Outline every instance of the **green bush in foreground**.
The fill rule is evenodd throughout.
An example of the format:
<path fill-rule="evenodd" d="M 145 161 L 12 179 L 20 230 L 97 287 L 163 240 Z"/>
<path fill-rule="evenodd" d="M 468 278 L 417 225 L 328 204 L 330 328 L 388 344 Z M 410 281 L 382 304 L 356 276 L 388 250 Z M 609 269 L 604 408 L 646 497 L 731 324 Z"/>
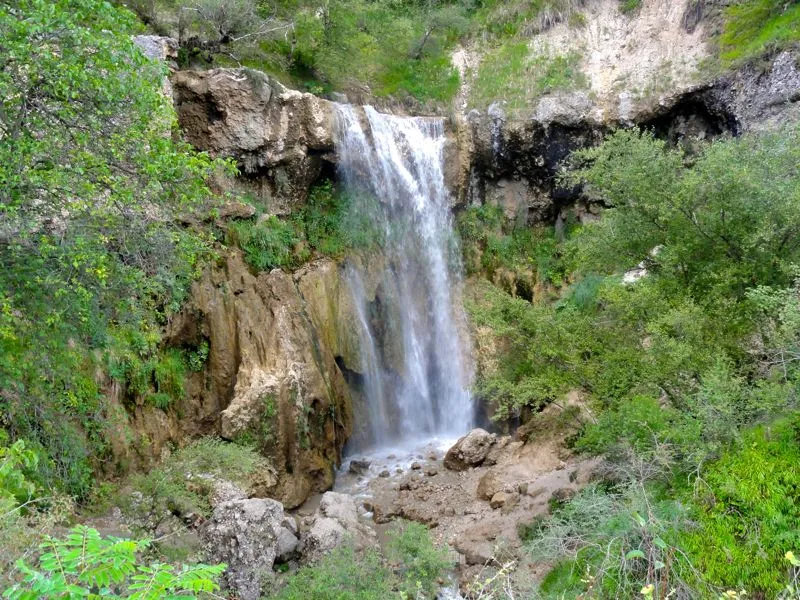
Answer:
<path fill-rule="evenodd" d="M 453 560 L 449 558 L 447 552 L 435 546 L 431 538 L 429 530 L 424 525 L 414 522 L 408 522 L 397 526 L 389 533 L 388 558 L 398 564 L 398 574 L 400 578 L 400 591 L 409 598 L 435 598 L 439 586 L 438 582 L 453 565 Z"/>
<path fill-rule="evenodd" d="M 178 567 L 159 563 L 143 564 L 138 556 L 150 546 L 150 540 L 129 540 L 109 537 L 104 539 L 95 529 L 77 526 L 63 539 L 48 537 L 40 546 L 41 553 L 34 567 L 21 560 L 16 564 L 24 582 L 12 586 L 3 593 L 3 597 L 12 600 L 59 600 L 83 598 L 99 598 L 141 600 L 191 600 L 219 590 L 217 579 L 225 569 L 225 565 L 210 566 L 201 564 Z"/>

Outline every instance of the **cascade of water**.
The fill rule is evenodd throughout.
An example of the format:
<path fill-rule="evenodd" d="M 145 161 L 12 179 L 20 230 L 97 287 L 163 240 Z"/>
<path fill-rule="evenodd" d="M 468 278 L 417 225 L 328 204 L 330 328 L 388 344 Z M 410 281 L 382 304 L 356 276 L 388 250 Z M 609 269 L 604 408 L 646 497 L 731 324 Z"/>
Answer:
<path fill-rule="evenodd" d="M 391 297 L 391 307 L 385 307 L 379 336 L 371 327 L 362 281 L 356 269 L 350 271 L 350 282 L 357 306 L 362 359 L 373 446 L 434 436 L 462 435 L 472 423 L 472 408 L 463 342 L 459 333 L 460 299 L 453 296 L 461 281 L 461 264 L 443 172 L 444 127 L 441 119 L 399 117 L 382 114 L 367 106 L 363 110 L 341 104 L 337 108 L 337 152 L 340 177 L 351 193 L 368 195 L 378 200 L 372 214 L 373 226 L 381 230 L 385 265 L 381 287 L 384 296 Z M 400 350 L 401 360 L 388 361 L 378 342 L 381 337 L 385 344 L 387 336 Z"/>

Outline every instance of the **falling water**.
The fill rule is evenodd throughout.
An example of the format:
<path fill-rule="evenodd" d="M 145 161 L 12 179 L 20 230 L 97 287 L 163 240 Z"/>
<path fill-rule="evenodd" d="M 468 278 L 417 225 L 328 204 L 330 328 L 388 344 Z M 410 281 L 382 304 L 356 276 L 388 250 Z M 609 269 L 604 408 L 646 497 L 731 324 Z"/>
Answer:
<path fill-rule="evenodd" d="M 370 421 L 372 447 L 439 436 L 462 435 L 473 420 L 463 342 L 457 324 L 461 315 L 457 293 L 461 279 L 461 265 L 443 173 L 444 127 L 440 119 L 398 117 L 382 114 L 369 107 L 361 109 L 341 104 L 337 109 L 337 149 L 340 177 L 351 193 L 377 198 L 372 214 L 372 226 L 381 231 L 383 248 L 381 290 L 385 305 L 377 328 L 358 268 L 350 268 L 349 277 L 357 311 L 364 388 Z M 400 360 L 386 358 L 387 339 L 399 349 Z"/>

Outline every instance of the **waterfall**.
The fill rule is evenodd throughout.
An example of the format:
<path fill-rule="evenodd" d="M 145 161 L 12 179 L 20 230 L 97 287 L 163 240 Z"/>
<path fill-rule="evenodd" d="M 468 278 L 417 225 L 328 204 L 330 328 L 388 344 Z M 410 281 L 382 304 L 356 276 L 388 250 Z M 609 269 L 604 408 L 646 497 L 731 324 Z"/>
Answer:
<path fill-rule="evenodd" d="M 459 320 L 464 320 L 459 295 L 462 267 L 443 170 L 445 137 L 442 119 L 398 117 L 379 113 L 371 107 L 358 108 L 338 104 L 336 148 L 340 178 L 349 194 L 378 200 L 360 209 L 382 236 L 381 313 L 377 318 L 364 291 L 363 278 L 369 269 L 370 257 L 363 258 L 367 266 L 350 266 L 348 276 L 357 309 L 357 335 L 360 345 L 370 437 L 366 445 L 382 446 L 439 436 L 458 436 L 468 431 L 473 417 L 464 340 L 459 331 Z M 397 349 L 394 353 L 386 350 L 387 345 Z"/>

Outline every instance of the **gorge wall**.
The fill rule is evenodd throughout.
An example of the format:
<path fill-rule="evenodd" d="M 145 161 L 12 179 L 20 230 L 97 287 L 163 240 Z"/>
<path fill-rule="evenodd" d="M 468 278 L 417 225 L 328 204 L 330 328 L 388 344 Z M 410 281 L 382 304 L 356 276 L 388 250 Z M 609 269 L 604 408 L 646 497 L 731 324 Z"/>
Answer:
<path fill-rule="evenodd" d="M 316 258 L 292 274 L 279 269 L 254 274 L 237 251 L 225 251 L 218 264 L 208 269 L 192 289 L 191 300 L 167 330 L 167 344 L 178 347 L 194 346 L 206 339 L 210 349 L 204 370 L 191 376 L 186 399 L 168 412 L 139 405 L 130 416 L 135 430 L 148 442 L 137 449 L 148 460 L 157 459 L 167 447 L 198 435 L 216 434 L 228 439 L 251 436 L 272 460 L 275 472 L 265 477 L 264 492 L 291 508 L 331 486 L 346 443 L 361 426 L 358 416 L 365 414 L 363 343 L 354 324 L 361 319 L 346 278 L 347 265 L 325 258 Z M 485 111 L 452 116 L 446 126 L 444 180 L 450 187 L 453 209 L 483 204 L 501 205 L 508 222 L 520 225 L 556 221 L 562 211 L 583 201 L 579 189 L 562 189 L 556 181 L 564 160 L 576 149 L 598 144 L 613 127 L 635 125 L 647 127 L 676 143 L 779 124 L 787 113 L 799 110 L 800 74 L 794 54 L 776 55 L 767 69 L 749 67 L 711 82 L 694 84 L 623 115 L 598 111 L 594 100 L 580 93 L 544 98 L 526 114 L 506 115 L 500 103 Z M 182 132 L 196 148 L 234 159 L 241 173 L 230 185 L 263 203 L 269 214 L 286 215 L 303 206 L 313 183 L 336 176 L 335 104 L 312 95 L 288 89 L 266 75 L 247 69 L 217 69 L 203 72 L 175 72 L 170 81 Z M 379 256 L 362 264 L 364 296 L 374 313 L 389 302 L 377 274 L 382 268 Z M 391 332 L 380 332 L 379 344 L 387 357 L 393 354 Z M 252 216 L 229 206 L 221 210 L 222 217 Z"/>

